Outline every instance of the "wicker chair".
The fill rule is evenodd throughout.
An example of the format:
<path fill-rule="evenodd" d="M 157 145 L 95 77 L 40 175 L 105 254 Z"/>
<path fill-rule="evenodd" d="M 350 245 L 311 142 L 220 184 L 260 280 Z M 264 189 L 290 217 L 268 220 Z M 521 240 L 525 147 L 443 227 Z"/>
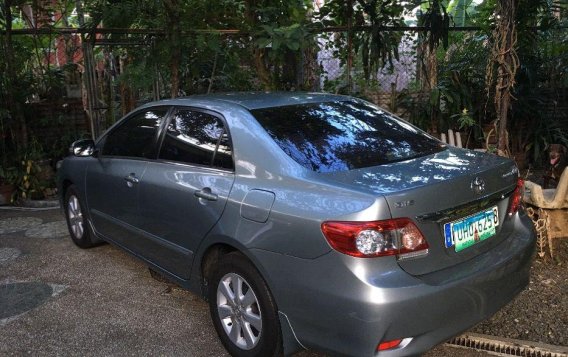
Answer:
<path fill-rule="evenodd" d="M 544 256 L 544 248 L 548 244 L 551 257 L 554 255 L 553 238 L 568 238 L 568 167 L 563 171 L 556 189 L 544 189 L 539 185 L 530 181 L 525 181 L 525 191 L 523 196 L 523 200 L 528 206 L 527 211 L 534 223 L 538 236 L 539 256 Z"/>

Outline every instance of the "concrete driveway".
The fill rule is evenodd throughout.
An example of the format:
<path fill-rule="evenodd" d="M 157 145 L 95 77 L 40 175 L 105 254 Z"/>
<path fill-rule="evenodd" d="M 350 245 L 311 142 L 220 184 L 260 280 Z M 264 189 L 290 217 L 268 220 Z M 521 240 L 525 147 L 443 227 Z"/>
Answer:
<path fill-rule="evenodd" d="M 0 213 L 0 356 L 38 355 L 88 356 L 227 356 L 226 352 L 221 344 L 211 323 L 207 304 L 191 293 L 152 278 L 146 266 L 131 256 L 108 244 L 88 250 L 82 250 L 73 245 L 69 238 L 62 214 L 58 209 L 38 211 L 15 211 L 2 209 Z M 441 345 L 426 356 L 486 356 L 488 354 Z M 298 356 L 323 356 L 316 353 L 302 352 Z"/>

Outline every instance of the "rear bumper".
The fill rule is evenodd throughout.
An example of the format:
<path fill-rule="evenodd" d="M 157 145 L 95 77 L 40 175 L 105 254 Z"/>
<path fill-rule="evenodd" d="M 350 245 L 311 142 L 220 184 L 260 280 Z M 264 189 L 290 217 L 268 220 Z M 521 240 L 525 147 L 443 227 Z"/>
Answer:
<path fill-rule="evenodd" d="M 337 355 L 374 356 L 378 342 L 411 337 L 411 342 L 398 349 L 381 352 L 380 356 L 401 356 L 421 353 L 469 328 L 492 315 L 509 302 L 528 284 L 530 266 L 534 252 L 535 235 L 529 221 L 517 215 L 515 225 L 517 229 L 506 239 L 492 250 L 454 267 L 421 276 L 413 276 L 401 270 L 393 256 L 375 259 L 359 259 L 340 254 L 334 251 L 313 260 L 301 259 L 259 250 L 252 250 L 269 284 L 279 308 L 288 318 L 296 336 L 303 346 L 329 352 Z"/>

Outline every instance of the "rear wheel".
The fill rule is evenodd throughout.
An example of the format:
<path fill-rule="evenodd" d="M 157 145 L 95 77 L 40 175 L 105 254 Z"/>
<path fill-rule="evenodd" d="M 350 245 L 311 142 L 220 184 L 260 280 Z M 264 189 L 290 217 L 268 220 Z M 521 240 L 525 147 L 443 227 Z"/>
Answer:
<path fill-rule="evenodd" d="M 64 201 L 65 206 L 64 210 L 69 231 L 72 241 L 78 246 L 82 248 L 89 248 L 94 246 L 98 243 L 94 238 L 90 230 L 88 222 L 84 213 L 84 209 L 75 186 L 71 185 L 66 191 Z"/>
<path fill-rule="evenodd" d="M 281 332 L 275 303 L 265 282 L 256 269 L 245 257 L 238 253 L 230 253 L 222 258 L 216 270 L 212 273 L 211 282 L 208 294 L 211 314 L 215 328 L 224 346 L 232 356 L 273 356 L 282 354 Z"/>

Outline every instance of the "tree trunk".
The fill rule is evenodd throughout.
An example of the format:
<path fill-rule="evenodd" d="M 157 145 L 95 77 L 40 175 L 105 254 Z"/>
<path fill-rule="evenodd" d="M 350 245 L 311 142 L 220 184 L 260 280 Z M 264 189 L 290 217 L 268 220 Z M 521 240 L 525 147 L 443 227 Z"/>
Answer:
<path fill-rule="evenodd" d="M 132 90 L 125 81 L 120 81 L 120 93 L 122 114 L 123 116 L 127 114 L 135 108 L 136 104 L 136 100 L 134 94 Z M 120 58 L 120 72 L 123 73 L 128 65 L 131 61 L 131 60 L 127 53 L 126 58 Z"/>
<path fill-rule="evenodd" d="M 496 17 L 497 21 L 493 36 L 494 45 L 493 45 L 491 61 L 488 68 L 488 86 L 493 84 L 493 80 L 495 80 L 495 98 L 494 102 L 498 124 L 498 140 L 497 149 L 499 155 L 510 156 L 508 134 L 507 130 L 509 110 L 511 105 L 511 90 L 515 83 L 516 72 L 519 65 L 516 50 L 517 34 L 515 24 L 515 17 L 517 5 L 517 0 L 500 0 L 497 4 Z M 494 79 L 494 66 L 496 66 L 497 73 Z"/>
<path fill-rule="evenodd" d="M 265 90 L 269 90 L 273 89 L 273 79 L 271 74 L 265 62 L 264 57 L 266 50 L 263 48 L 258 48 L 254 44 L 251 46 L 252 50 L 253 63 L 256 69 L 257 74 L 260 81 Z M 245 3 L 245 18 L 247 22 L 249 29 L 250 30 L 254 29 L 257 24 L 257 17 L 258 15 L 254 8 L 256 7 L 256 0 L 247 0 Z"/>
<path fill-rule="evenodd" d="M 427 41 L 423 41 L 419 46 L 419 52 L 421 56 L 420 66 L 420 74 L 421 86 L 423 90 L 432 93 L 433 90 L 437 88 L 438 82 L 438 62 L 436 54 L 437 48 L 438 47 L 430 48 Z M 439 96 L 436 102 L 430 104 L 430 126 L 429 131 L 432 133 L 438 133 L 439 119 L 439 113 L 440 99 Z"/>
<path fill-rule="evenodd" d="M 353 57 L 354 56 L 353 49 L 353 40 L 354 34 L 352 29 L 353 11 L 353 0 L 348 0 L 347 4 L 347 26 L 348 30 L 347 35 L 347 51 L 348 49 L 347 58 L 346 69 L 347 73 L 346 80 L 347 78 L 348 93 L 351 94 L 352 92 L 352 79 Z"/>
<path fill-rule="evenodd" d="M 211 91 L 213 87 L 213 84 L 214 78 L 216 74 L 216 70 L 218 59 L 219 52 L 217 51 L 216 51 L 213 64 L 211 75 L 209 81 L 207 92 L 208 95 Z"/>
<path fill-rule="evenodd" d="M 170 45 L 170 57 L 171 86 L 170 93 L 171 98 L 175 98 L 178 96 L 180 88 L 180 70 L 182 53 L 181 49 L 180 26 L 180 20 L 179 11 L 180 5 L 179 0 L 164 0 L 164 6 L 169 25 L 166 28 L 166 36 Z"/>
<path fill-rule="evenodd" d="M 113 82 L 114 78 L 113 74 L 112 61 L 113 54 L 110 48 L 103 48 L 104 62 L 104 67 L 102 89 L 101 95 L 107 109 L 104 114 L 105 118 L 105 127 L 108 128 L 115 122 L 114 107 L 113 103 L 114 97 Z"/>
<path fill-rule="evenodd" d="M 254 48 L 253 51 L 254 64 L 256 68 L 258 77 L 263 86 L 265 90 L 271 90 L 273 86 L 271 74 L 268 70 L 264 61 L 264 49 Z"/>
<path fill-rule="evenodd" d="M 84 69 L 83 76 L 84 86 L 86 93 L 86 111 L 90 121 L 92 138 L 95 139 L 101 134 L 101 119 L 98 96 L 97 87 L 97 81 L 95 69 L 95 64 L 93 50 L 93 45 L 84 33 L 81 37 L 83 55 Z M 76 6 L 79 24 L 82 27 L 84 27 L 84 15 L 81 0 L 76 0 Z"/>
<path fill-rule="evenodd" d="M 12 1 L 8 0 L 4 0 L 4 9 L 6 26 L 4 38 L 4 53 L 6 69 L 6 106 L 10 113 L 16 124 L 15 132 L 16 134 L 16 146 L 19 151 L 23 151 L 27 149 L 28 145 L 28 134 L 26 121 L 21 101 L 15 95 L 15 93 L 19 93 L 18 86 L 18 81 L 14 64 L 15 60 L 12 39 L 12 23 L 13 19 L 11 11 Z"/>

